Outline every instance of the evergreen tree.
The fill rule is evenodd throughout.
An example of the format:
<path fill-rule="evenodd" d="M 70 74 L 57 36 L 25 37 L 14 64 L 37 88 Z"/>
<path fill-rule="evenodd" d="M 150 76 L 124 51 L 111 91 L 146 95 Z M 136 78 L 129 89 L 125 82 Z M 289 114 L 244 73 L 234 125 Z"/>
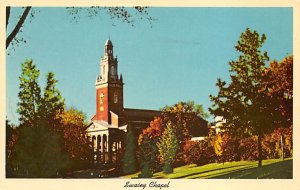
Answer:
<path fill-rule="evenodd" d="M 127 130 L 125 144 L 125 150 L 123 160 L 123 165 L 122 169 L 124 174 L 128 174 L 137 171 L 137 167 L 136 152 L 136 139 L 131 125 L 129 123 Z"/>
<path fill-rule="evenodd" d="M 158 143 L 157 144 L 161 160 L 164 164 L 163 171 L 168 174 L 173 172 L 173 167 L 172 165 L 175 159 L 176 154 L 179 146 L 178 140 L 175 131 L 174 126 L 172 126 L 170 122 L 168 124 L 167 122 L 166 128 L 162 134 L 162 135 Z"/>
<path fill-rule="evenodd" d="M 159 164 L 158 162 L 157 164 L 157 154 L 158 150 L 156 146 L 156 142 L 158 138 L 151 139 L 147 136 L 145 135 L 139 147 L 139 154 L 141 165 L 141 173 L 139 176 L 139 178 L 149 178 L 153 177 L 153 174 L 156 168 Z"/>
<path fill-rule="evenodd" d="M 60 92 L 56 87 L 57 82 L 58 82 L 54 77 L 54 73 L 50 72 L 46 75 L 47 81 L 46 86 L 44 90 L 44 94 L 42 100 L 41 111 L 40 109 L 43 118 L 51 128 L 56 128 L 56 130 L 62 131 L 62 126 L 60 130 L 57 128 L 61 126 L 62 118 L 61 118 L 64 111 L 64 100 L 61 96 Z"/>
<path fill-rule="evenodd" d="M 266 72 L 265 62 L 269 60 L 267 52 L 261 52 L 261 48 L 266 39 L 265 35 L 260 36 L 256 31 L 252 31 L 247 28 L 245 32 L 241 34 L 240 39 L 235 47 L 237 51 L 241 53 L 238 60 L 229 62 L 231 76 L 231 83 L 227 86 L 225 81 L 218 79 L 217 85 L 219 89 L 218 96 L 210 96 L 210 97 L 214 104 L 210 111 L 210 112 L 216 116 L 223 116 L 226 120 L 226 127 L 236 135 L 242 135 L 247 133 L 250 135 L 257 135 L 258 137 L 257 143 L 258 151 L 258 166 L 261 166 L 262 156 L 262 144 L 261 144 L 263 133 L 271 127 L 270 112 L 271 107 L 271 102 L 266 93 L 267 89 L 264 80 L 265 70 Z"/>
<path fill-rule="evenodd" d="M 38 118 L 38 109 L 40 105 L 41 101 L 41 90 L 38 84 L 38 78 L 40 74 L 40 72 L 33 63 L 32 60 L 27 60 L 21 65 L 22 69 L 22 73 L 20 77 L 19 76 L 20 84 L 19 86 L 20 90 L 18 96 L 20 100 L 18 104 L 18 112 L 20 115 L 20 125 L 24 124 L 33 127 L 35 122 Z"/>
<path fill-rule="evenodd" d="M 63 148 L 62 136 L 50 128 L 52 123 L 57 122 L 51 113 L 51 106 L 46 105 L 57 105 L 59 100 L 47 95 L 41 99 L 41 92 L 38 83 L 39 71 L 30 59 L 22 64 L 22 73 L 20 79 L 20 90 L 19 94 L 20 102 L 18 103 L 20 116 L 19 134 L 14 153 L 12 157 L 12 164 L 16 171 L 15 175 L 18 177 L 54 177 L 68 164 L 67 155 Z M 44 89 L 46 94 L 54 94 L 51 92 L 56 92 L 55 87 L 55 79 L 53 77 L 48 77 L 47 84 L 48 89 Z"/>

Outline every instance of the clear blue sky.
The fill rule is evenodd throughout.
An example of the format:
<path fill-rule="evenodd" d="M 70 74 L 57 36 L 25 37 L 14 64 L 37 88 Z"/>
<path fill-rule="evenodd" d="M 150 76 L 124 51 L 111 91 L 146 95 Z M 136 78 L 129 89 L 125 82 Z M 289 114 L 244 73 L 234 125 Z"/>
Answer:
<path fill-rule="evenodd" d="M 293 16 L 292 8 L 153 8 L 149 9 L 150 15 L 158 19 L 152 25 L 152 29 L 148 22 L 137 20 L 133 28 L 125 23 L 110 20 L 104 12 L 98 17 L 92 19 L 82 16 L 78 23 L 71 22 L 71 18 L 64 8 L 37 8 L 35 18 L 27 21 L 21 35 L 27 42 L 20 45 L 13 50 L 8 50 L 6 68 L 7 85 L 6 106 L 6 115 L 13 123 L 17 123 L 18 117 L 17 110 L 19 79 L 21 72 L 21 64 L 26 59 L 32 59 L 41 72 L 40 83 L 44 86 L 46 73 L 52 71 L 59 81 L 58 85 L 67 106 L 73 106 L 85 112 L 89 119 L 95 112 L 95 76 L 100 73 L 100 58 L 103 54 L 104 44 L 109 35 L 114 45 L 114 54 L 118 56 L 119 64 L 119 73 L 123 74 L 125 84 L 124 89 L 124 105 L 129 108 L 158 109 L 167 105 L 172 105 L 179 101 L 193 100 L 199 104 L 203 104 L 206 111 L 211 105 L 208 94 L 217 94 L 217 89 L 215 84 L 218 77 L 228 80 L 229 76 L 229 69 L 228 62 L 237 58 L 237 54 L 234 47 L 240 35 L 248 27 L 259 32 L 266 34 L 267 38 L 264 48 L 269 54 L 270 60 L 280 60 L 293 52 Z M 17 15 L 12 15 L 15 19 Z"/>

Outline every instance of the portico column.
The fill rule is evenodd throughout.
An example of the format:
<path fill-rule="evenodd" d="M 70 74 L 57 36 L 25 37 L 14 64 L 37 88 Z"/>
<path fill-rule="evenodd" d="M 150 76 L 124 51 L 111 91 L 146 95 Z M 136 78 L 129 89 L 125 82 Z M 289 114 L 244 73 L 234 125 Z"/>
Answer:
<path fill-rule="evenodd" d="M 103 150 L 103 137 L 100 133 L 99 137 L 100 135 L 100 140 L 99 147 L 100 145 L 99 150 L 99 162 L 102 162 Z"/>
<path fill-rule="evenodd" d="M 105 162 L 105 144 L 104 137 L 105 136 L 101 135 L 102 141 L 102 148 L 101 146 L 102 150 L 102 160 L 104 164 Z"/>

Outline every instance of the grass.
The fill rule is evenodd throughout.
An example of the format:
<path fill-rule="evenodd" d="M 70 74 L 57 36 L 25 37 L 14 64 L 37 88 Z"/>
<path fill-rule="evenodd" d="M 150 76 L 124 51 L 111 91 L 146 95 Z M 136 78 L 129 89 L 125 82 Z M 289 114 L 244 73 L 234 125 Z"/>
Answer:
<path fill-rule="evenodd" d="M 293 162 L 292 157 L 283 161 L 281 159 L 277 159 L 263 160 L 263 166 L 259 168 L 257 166 L 257 161 L 250 161 L 228 162 L 224 163 L 224 165 L 221 163 L 215 163 L 209 164 L 202 166 L 198 166 L 194 164 L 175 168 L 173 174 L 165 174 L 162 172 L 155 173 L 153 177 L 157 179 L 163 178 L 174 179 L 182 179 L 180 178 L 189 179 L 206 179 L 210 178 L 219 179 L 292 179 L 293 175 Z M 126 176 L 122 176 L 122 178 L 137 178 L 140 172 Z"/>

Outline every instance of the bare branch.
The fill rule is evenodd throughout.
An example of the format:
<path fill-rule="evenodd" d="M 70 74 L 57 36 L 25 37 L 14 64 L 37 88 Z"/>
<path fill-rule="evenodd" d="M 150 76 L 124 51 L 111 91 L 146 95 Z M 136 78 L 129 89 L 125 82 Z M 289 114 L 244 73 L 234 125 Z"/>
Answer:
<path fill-rule="evenodd" d="M 21 17 L 13 30 L 7 38 L 6 41 L 6 47 L 7 49 L 9 45 L 16 36 L 20 30 L 22 26 L 25 21 L 27 16 L 29 13 L 31 9 L 31 7 L 26 7 Z"/>

